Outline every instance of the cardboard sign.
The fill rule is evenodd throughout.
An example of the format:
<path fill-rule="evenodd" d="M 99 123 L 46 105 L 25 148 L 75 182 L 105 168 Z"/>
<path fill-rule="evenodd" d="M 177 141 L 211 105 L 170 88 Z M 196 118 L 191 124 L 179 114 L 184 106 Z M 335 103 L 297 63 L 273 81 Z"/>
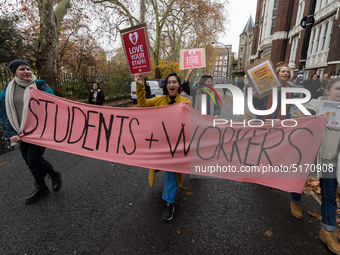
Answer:
<path fill-rule="evenodd" d="M 269 56 L 268 56 L 246 67 L 245 70 L 249 81 L 253 88 L 257 90 L 258 92 L 258 97 L 260 98 L 270 94 L 272 90 L 273 87 L 280 87 L 280 82 L 276 75 L 274 68 Z"/>
<path fill-rule="evenodd" d="M 321 106 L 320 113 L 321 114 L 323 114 L 327 116 L 327 127 L 329 127 L 340 128 L 340 102 L 332 101 L 324 101 Z"/>
<path fill-rule="evenodd" d="M 206 67 L 205 54 L 205 49 L 203 48 L 196 48 L 194 49 L 181 49 L 180 52 L 180 70 L 189 69 L 192 67 L 199 68 Z"/>
<path fill-rule="evenodd" d="M 125 51 L 126 56 L 128 61 L 130 72 L 131 75 L 138 74 L 152 74 L 152 68 L 151 63 L 149 57 L 147 41 L 148 41 L 147 34 L 146 25 L 145 23 L 140 25 L 121 30 L 121 38 Z"/>

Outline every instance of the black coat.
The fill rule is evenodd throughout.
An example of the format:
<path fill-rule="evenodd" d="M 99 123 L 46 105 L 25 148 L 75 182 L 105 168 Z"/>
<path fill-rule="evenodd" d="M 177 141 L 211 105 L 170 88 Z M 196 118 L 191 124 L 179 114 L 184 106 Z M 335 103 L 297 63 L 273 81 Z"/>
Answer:
<path fill-rule="evenodd" d="M 90 93 L 88 100 L 88 103 L 91 104 L 99 105 L 103 105 L 103 104 L 105 100 L 104 93 L 100 90 L 102 89 L 98 89 L 97 96 L 96 100 L 98 101 L 94 102 L 91 100 L 94 99 L 93 94 L 94 96 L 94 92 L 95 91 L 91 90 Z"/>

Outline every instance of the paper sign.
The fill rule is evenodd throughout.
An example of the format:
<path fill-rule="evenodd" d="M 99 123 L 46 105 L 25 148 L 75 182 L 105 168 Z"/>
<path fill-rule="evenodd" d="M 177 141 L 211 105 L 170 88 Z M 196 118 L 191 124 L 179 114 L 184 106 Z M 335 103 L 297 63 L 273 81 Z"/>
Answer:
<path fill-rule="evenodd" d="M 121 31 L 121 38 L 125 51 L 126 56 L 128 61 L 130 72 L 131 75 L 138 74 L 152 74 L 152 70 L 151 63 L 149 57 L 147 42 L 147 35 L 146 24 L 143 24 L 136 26 L 125 29 Z"/>
<path fill-rule="evenodd" d="M 181 49 L 180 52 L 180 70 L 186 69 L 190 69 L 192 67 L 199 68 L 206 67 L 205 54 L 205 49 L 203 48 L 197 48 L 193 49 Z"/>
<path fill-rule="evenodd" d="M 340 128 L 340 102 L 332 101 L 324 101 L 321 106 L 320 113 L 323 114 L 327 116 L 327 127 L 331 127 Z"/>
<path fill-rule="evenodd" d="M 260 97 L 263 96 L 267 95 L 271 92 L 273 87 L 280 87 L 280 82 L 276 75 L 275 71 L 269 57 L 266 57 L 246 67 L 245 70 L 249 81 L 253 87 L 257 90 Z"/>

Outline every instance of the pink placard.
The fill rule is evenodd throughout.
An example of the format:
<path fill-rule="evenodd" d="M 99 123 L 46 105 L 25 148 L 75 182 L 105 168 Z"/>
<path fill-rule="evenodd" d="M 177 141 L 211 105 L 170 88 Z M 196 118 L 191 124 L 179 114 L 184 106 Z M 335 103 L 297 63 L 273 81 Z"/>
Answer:
<path fill-rule="evenodd" d="M 205 67 L 206 66 L 205 59 L 205 49 L 203 48 L 197 48 L 193 49 L 181 49 L 180 52 L 180 68 L 181 70 L 186 69 L 188 69 L 192 67 L 199 68 Z"/>

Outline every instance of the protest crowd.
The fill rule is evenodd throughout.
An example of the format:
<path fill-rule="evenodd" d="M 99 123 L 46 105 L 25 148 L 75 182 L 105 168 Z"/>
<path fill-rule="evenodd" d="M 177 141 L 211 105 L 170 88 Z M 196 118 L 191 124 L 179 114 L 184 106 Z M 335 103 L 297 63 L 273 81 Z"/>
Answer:
<path fill-rule="evenodd" d="M 29 90 L 39 90 L 53 95 L 53 91 L 45 81 L 37 79 L 32 73 L 29 65 L 26 61 L 18 59 L 11 62 L 9 66 L 15 77 L 0 93 L 0 124 L 6 138 L 10 140 L 12 146 L 19 147 L 21 154 L 35 181 L 35 191 L 26 197 L 26 204 L 36 202 L 50 193 L 45 181 L 45 176 L 51 177 L 52 191 L 57 192 L 62 188 L 61 173 L 55 170 L 51 164 L 43 158 L 45 147 L 25 142 L 21 140 L 28 109 Z M 197 86 L 193 88 L 188 80 L 195 69 L 191 66 L 183 83 L 177 73 L 171 73 L 166 76 L 163 89 L 163 95 L 150 98 L 146 96 L 146 80 L 139 74 L 133 75 L 136 83 L 138 107 L 158 107 L 176 104 L 183 104 L 187 107 L 193 107 L 198 110 L 202 109 L 202 94 L 209 95 L 215 91 L 212 76 L 203 75 Z M 304 105 L 313 115 L 319 115 L 322 102 L 340 102 L 340 79 L 329 79 L 329 75 L 325 74 L 321 81 L 316 73 L 309 79 L 301 83 L 296 77 L 290 79 L 290 68 L 285 62 L 281 62 L 276 65 L 275 71 L 280 83 L 280 88 L 303 87 L 311 93 L 311 100 Z M 322 198 L 321 210 L 322 216 L 320 240 L 327 244 L 328 248 L 336 254 L 340 254 L 340 245 L 335 236 L 337 203 L 336 198 L 339 177 L 338 171 L 331 171 L 319 175 Z M 340 129 L 328 126 L 324 128 L 322 141 L 315 163 L 320 164 L 332 165 L 332 169 L 336 169 L 337 165 L 340 140 Z M 175 198 L 178 187 L 185 189 L 182 185 L 182 174 L 174 171 L 165 171 L 163 194 L 162 198 L 165 202 L 165 209 L 161 219 L 168 221 L 173 220 L 175 209 Z M 278 93 L 279 102 L 272 114 L 263 116 L 256 116 L 256 118 L 264 121 L 273 119 L 280 120 L 305 117 L 304 113 L 299 109 L 287 105 L 286 114 L 281 113 L 281 106 L 280 93 Z M 291 199 L 290 206 L 292 215 L 298 219 L 303 219 L 301 204 L 302 193 L 291 192 Z M 272 106 L 272 95 L 268 94 L 264 97 L 258 97 L 258 91 L 253 89 L 254 107 L 259 110 L 269 110 Z M 207 114 L 215 118 L 219 118 L 221 114 L 221 106 L 216 92 L 213 97 L 209 97 Z M 102 105 L 105 99 L 98 83 L 94 83 L 88 99 L 88 104 Z M 240 79 L 234 84 L 246 93 L 246 89 L 251 85 Z M 156 173 L 160 170 L 150 168 L 148 178 L 152 188 Z M 300 98 L 301 94 L 287 93 L 287 99 Z M 193 103 L 188 99 L 184 93 L 191 95 Z"/>

